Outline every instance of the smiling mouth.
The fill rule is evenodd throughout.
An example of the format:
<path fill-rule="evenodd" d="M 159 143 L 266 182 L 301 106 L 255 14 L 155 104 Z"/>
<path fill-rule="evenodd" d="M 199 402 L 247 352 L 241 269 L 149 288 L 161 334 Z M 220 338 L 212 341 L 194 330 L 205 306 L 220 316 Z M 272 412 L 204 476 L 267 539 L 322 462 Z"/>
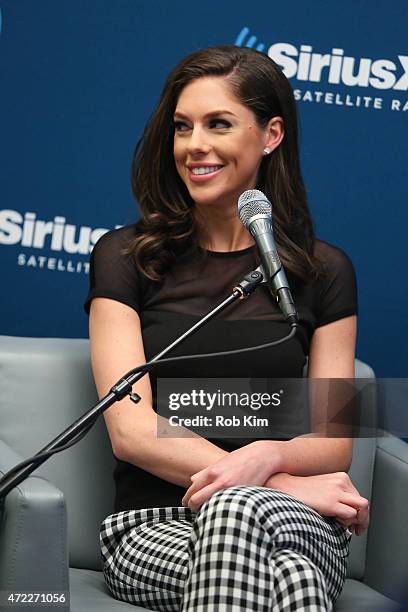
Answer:
<path fill-rule="evenodd" d="M 189 168 L 189 171 L 195 176 L 205 175 L 214 173 L 223 168 L 223 166 L 221 165 L 217 165 L 215 166 L 201 166 L 197 167 Z"/>

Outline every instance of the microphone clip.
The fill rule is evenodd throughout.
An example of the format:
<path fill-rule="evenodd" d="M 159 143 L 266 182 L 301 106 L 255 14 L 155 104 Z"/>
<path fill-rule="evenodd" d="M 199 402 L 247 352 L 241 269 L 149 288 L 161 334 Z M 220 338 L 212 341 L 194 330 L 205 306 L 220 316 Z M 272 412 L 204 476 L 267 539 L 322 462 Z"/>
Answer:
<path fill-rule="evenodd" d="M 257 269 L 251 272 L 244 277 L 237 286 L 234 287 L 233 291 L 237 291 L 241 294 L 240 299 L 246 299 L 249 295 L 253 293 L 258 286 L 264 281 L 264 277 L 262 273 L 258 267 Z"/>

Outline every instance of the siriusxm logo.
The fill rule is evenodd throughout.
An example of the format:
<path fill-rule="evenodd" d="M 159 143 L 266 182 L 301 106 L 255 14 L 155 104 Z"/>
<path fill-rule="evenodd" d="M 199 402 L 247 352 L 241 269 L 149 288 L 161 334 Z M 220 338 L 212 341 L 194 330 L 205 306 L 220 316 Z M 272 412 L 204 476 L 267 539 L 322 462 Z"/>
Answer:
<path fill-rule="evenodd" d="M 266 52 L 282 69 L 287 78 L 295 78 L 300 81 L 306 81 L 314 83 L 320 83 L 324 81 L 330 84 L 343 84 L 350 87 L 372 87 L 376 89 L 404 91 L 408 91 L 408 56 L 398 55 L 398 62 L 387 59 L 358 58 L 346 55 L 344 48 L 332 48 L 330 52 L 320 53 L 314 51 L 312 46 L 308 44 L 302 44 L 298 47 L 290 43 L 284 42 L 273 43 Z M 257 43 L 257 38 L 252 35 L 248 37 L 250 28 L 244 27 L 238 35 L 235 42 L 236 46 L 245 46 L 262 51 L 266 48 L 263 43 Z"/>
<path fill-rule="evenodd" d="M 27 247 L 35 249 L 43 249 L 48 248 L 52 251 L 74 254 L 88 255 L 99 238 L 109 230 L 105 228 L 99 228 L 93 229 L 87 226 L 78 226 L 66 223 L 66 218 L 61 216 L 55 216 L 52 221 L 39 220 L 34 212 L 26 212 L 24 215 L 15 210 L 6 209 L 0 211 L 0 244 L 7 245 L 15 245 L 19 244 L 23 247 Z"/>
<path fill-rule="evenodd" d="M 250 48 L 254 48 L 261 52 L 265 49 L 265 44 L 261 43 L 256 44 L 257 40 L 257 37 L 253 35 L 249 36 L 249 37 L 245 45 L 243 44 L 245 40 L 249 33 L 249 28 L 244 27 L 239 34 L 235 42 L 235 46 L 244 46 Z"/>

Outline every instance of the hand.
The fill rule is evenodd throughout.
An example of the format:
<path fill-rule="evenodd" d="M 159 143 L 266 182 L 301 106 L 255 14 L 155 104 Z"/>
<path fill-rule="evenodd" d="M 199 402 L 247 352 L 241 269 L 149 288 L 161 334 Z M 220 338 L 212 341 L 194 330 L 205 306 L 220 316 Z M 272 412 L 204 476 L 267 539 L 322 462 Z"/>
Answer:
<path fill-rule="evenodd" d="M 303 502 L 324 516 L 334 516 L 343 527 L 355 531 L 356 535 L 360 535 L 367 529 L 369 522 L 369 505 L 368 500 L 360 496 L 347 474 L 343 472 L 310 476 L 293 476 L 289 474 L 275 474 L 266 481 L 265 486 L 286 492 Z"/>
<path fill-rule="evenodd" d="M 212 496 L 216 491 L 233 486 L 242 485 L 263 486 L 268 478 L 279 470 L 280 456 L 277 449 L 275 453 L 270 441 L 268 445 L 263 444 L 264 441 L 257 441 L 233 451 L 210 466 L 191 476 L 192 484 L 186 492 L 182 500 L 182 504 L 189 507 L 194 511 L 198 511 L 204 502 Z"/>

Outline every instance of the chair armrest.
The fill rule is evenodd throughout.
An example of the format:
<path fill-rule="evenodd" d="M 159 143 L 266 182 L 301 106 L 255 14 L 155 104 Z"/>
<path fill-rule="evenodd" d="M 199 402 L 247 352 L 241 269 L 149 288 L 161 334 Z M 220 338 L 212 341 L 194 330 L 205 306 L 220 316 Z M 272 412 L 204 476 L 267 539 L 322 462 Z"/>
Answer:
<path fill-rule="evenodd" d="M 0 591 L 39 593 L 65 593 L 66 604 L 48 605 L 47 610 L 58 612 L 69 611 L 69 582 L 65 503 L 63 494 L 48 481 L 38 476 L 30 476 L 8 494 L 0 511 Z M 0 440 L 0 477 L 15 465 L 22 460 L 4 441 Z M 13 610 L 21 607 L 12 606 Z"/>
<path fill-rule="evenodd" d="M 368 537 L 366 570 L 364 580 L 366 584 L 395 600 L 406 603 L 408 595 L 407 583 L 408 573 L 408 527 L 407 520 L 408 498 L 408 444 L 402 440 L 391 435 L 387 435 L 378 441 L 375 462 L 371 505 L 372 509 Z"/>

